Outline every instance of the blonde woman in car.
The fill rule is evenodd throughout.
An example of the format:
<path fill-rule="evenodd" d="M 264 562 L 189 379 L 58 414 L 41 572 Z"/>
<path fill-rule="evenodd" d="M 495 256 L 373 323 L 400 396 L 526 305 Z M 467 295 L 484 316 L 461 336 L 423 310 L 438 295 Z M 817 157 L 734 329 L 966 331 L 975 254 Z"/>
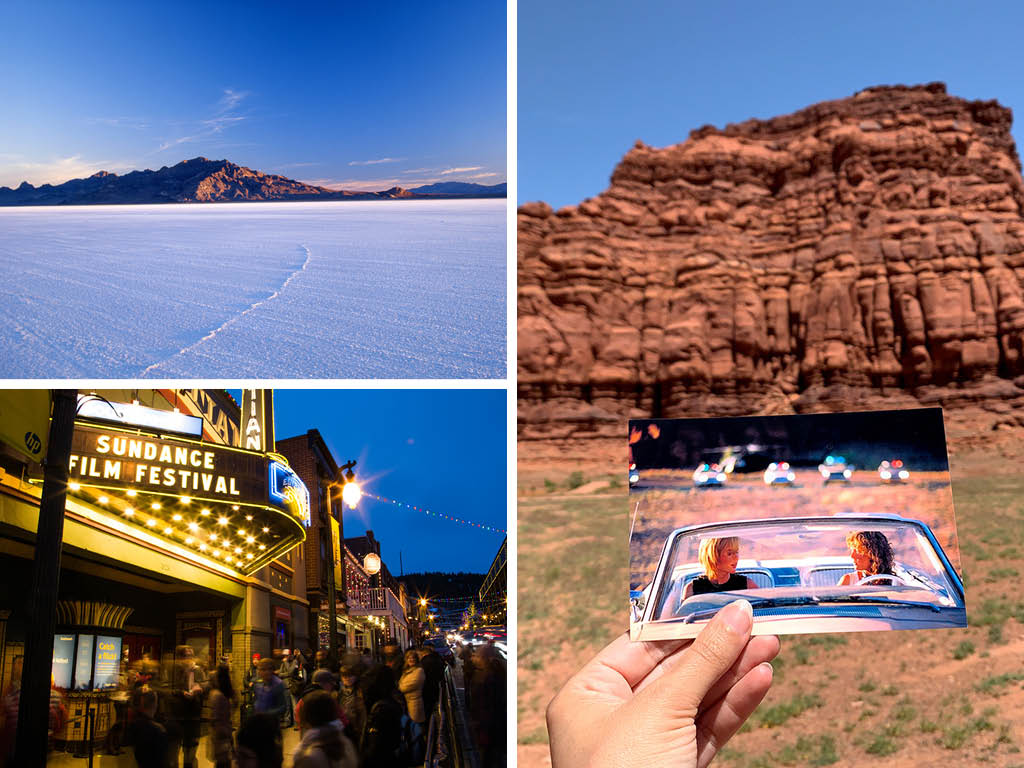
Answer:
<path fill-rule="evenodd" d="M 701 541 L 698 553 L 698 559 L 706 573 L 687 584 L 683 594 L 683 601 L 692 595 L 757 588 L 756 584 L 752 579 L 736 573 L 739 557 L 739 537 L 725 537 L 721 538 L 708 538 Z"/>

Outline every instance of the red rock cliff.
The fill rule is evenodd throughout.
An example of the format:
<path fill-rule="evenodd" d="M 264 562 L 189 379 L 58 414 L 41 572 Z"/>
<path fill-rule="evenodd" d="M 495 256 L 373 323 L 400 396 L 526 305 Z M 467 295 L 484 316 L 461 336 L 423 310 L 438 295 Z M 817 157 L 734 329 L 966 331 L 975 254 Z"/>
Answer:
<path fill-rule="evenodd" d="M 993 101 L 973 102 L 950 96 L 941 83 L 918 87 L 878 87 L 777 118 L 695 130 L 682 144 L 659 149 L 639 143 L 622 158 L 605 193 L 555 213 L 544 203 L 523 204 L 518 216 L 518 369 L 520 438 L 620 435 L 629 416 L 725 415 L 925 404 L 955 408 L 981 405 L 1013 415 L 1014 402 L 1024 403 L 1024 217 L 1024 184 L 1011 131 L 1012 112 Z"/>

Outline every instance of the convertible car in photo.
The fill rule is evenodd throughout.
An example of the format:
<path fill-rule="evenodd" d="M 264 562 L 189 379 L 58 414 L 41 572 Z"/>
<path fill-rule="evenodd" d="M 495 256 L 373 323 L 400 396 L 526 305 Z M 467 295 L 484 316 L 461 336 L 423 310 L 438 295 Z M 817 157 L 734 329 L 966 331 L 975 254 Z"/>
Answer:
<path fill-rule="evenodd" d="M 966 615 L 963 582 L 928 526 L 921 521 L 888 514 L 843 514 L 698 524 L 677 529 L 668 536 L 653 581 L 631 592 L 631 638 L 638 641 L 693 637 L 725 604 L 743 597 L 752 603 L 754 618 L 753 634 L 795 634 L 827 632 L 966 627 Z M 752 581 L 757 587 L 699 594 L 688 584 L 706 573 L 697 556 L 705 539 L 738 539 L 739 556 L 734 572 Z M 848 535 L 869 531 L 875 541 L 880 533 L 891 550 L 891 567 L 874 573 L 858 570 L 847 542 Z"/>

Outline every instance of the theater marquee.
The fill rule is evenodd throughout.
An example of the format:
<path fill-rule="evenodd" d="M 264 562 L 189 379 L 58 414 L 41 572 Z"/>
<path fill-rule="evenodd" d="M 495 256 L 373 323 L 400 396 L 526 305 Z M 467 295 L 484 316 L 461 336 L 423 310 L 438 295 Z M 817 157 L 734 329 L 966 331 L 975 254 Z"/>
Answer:
<path fill-rule="evenodd" d="M 170 543 L 192 557 L 209 559 L 243 573 L 251 573 L 304 540 L 309 520 L 309 495 L 303 483 L 280 456 L 192 440 L 166 437 L 137 430 L 130 431 L 78 422 L 75 427 L 69 464 L 69 493 L 89 501 L 94 506 L 116 515 L 120 524 L 127 522 L 150 537 Z"/>

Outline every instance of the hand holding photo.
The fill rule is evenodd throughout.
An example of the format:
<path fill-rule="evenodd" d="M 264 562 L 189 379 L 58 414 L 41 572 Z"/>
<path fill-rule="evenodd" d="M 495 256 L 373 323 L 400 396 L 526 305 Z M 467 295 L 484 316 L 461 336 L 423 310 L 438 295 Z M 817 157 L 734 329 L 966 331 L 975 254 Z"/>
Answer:
<path fill-rule="evenodd" d="M 631 577 L 631 639 L 658 640 L 693 637 L 721 608 L 742 597 L 754 607 L 754 635 L 954 627 L 966 627 L 964 593 L 940 409 L 717 419 L 668 420 L 630 423 Z M 863 466 L 878 466 L 875 472 L 860 471 Z M 906 470 L 905 459 L 913 463 L 914 471 Z"/>

